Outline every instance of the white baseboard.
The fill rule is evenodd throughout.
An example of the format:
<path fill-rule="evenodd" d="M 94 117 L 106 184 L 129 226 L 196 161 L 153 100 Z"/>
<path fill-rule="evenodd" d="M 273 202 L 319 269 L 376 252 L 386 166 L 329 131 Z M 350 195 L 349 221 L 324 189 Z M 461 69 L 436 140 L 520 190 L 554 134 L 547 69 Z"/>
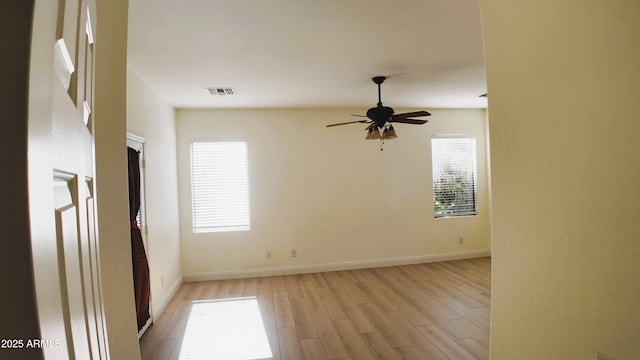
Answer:
<path fill-rule="evenodd" d="M 266 268 L 233 270 L 214 272 L 185 274 L 183 277 L 183 282 L 191 282 L 217 280 L 274 276 L 310 273 L 358 269 L 415 264 L 476 258 L 483 257 L 490 257 L 492 253 L 488 250 L 476 250 L 471 251 L 441 254 L 436 254 L 395 258 L 341 262 L 320 264 Z"/>
<path fill-rule="evenodd" d="M 158 319 L 165 309 L 170 301 L 183 283 L 183 277 L 178 277 L 175 282 L 174 282 L 166 293 L 161 298 L 157 300 L 153 299 L 152 303 L 153 313 L 153 317 L 154 321 Z"/>

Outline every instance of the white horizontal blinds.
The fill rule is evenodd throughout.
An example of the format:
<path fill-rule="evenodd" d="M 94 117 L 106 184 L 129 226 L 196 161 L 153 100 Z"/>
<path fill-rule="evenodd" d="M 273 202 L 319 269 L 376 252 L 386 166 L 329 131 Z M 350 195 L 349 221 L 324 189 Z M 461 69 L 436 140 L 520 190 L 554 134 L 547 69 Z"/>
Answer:
<path fill-rule="evenodd" d="M 193 232 L 237 231 L 250 229 L 248 166 L 247 147 L 245 141 L 192 141 L 191 146 L 191 170 L 193 225 Z"/>
<path fill-rule="evenodd" d="M 431 141 L 432 147 L 432 156 L 434 199 L 434 211 L 435 217 L 441 217 L 467 215 L 476 215 L 476 143 L 475 138 L 464 136 L 434 136 Z"/>

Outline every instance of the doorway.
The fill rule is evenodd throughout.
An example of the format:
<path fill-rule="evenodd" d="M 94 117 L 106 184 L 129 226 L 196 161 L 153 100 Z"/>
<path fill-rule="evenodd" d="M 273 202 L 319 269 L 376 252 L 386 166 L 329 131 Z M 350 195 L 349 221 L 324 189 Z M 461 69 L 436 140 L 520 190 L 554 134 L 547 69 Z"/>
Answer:
<path fill-rule="evenodd" d="M 145 164 L 145 139 L 142 137 L 131 133 L 127 133 L 127 147 L 134 149 L 139 153 L 140 188 L 140 207 L 135 219 L 135 223 L 140 230 L 146 255 L 149 253 L 149 245 L 147 233 L 145 184 L 146 183 Z M 152 323 L 154 318 L 151 304 L 153 300 L 149 294 L 149 318 L 139 331 L 138 334 L 138 339 L 141 338 Z"/>

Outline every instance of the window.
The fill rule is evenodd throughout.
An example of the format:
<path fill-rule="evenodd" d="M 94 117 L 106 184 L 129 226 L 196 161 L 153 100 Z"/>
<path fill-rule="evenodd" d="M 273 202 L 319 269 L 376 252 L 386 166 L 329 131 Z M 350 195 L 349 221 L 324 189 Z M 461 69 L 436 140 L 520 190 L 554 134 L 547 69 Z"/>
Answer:
<path fill-rule="evenodd" d="M 191 177 L 192 195 L 193 233 L 209 232 L 250 230 L 248 169 L 247 148 L 245 141 L 192 141 L 191 146 Z"/>
<path fill-rule="evenodd" d="M 476 209 L 476 145 L 475 138 L 467 136 L 433 136 L 431 140 L 432 150 L 433 183 L 434 193 L 434 214 L 435 218 L 442 217 L 472 215 L 477 214 Z"/>

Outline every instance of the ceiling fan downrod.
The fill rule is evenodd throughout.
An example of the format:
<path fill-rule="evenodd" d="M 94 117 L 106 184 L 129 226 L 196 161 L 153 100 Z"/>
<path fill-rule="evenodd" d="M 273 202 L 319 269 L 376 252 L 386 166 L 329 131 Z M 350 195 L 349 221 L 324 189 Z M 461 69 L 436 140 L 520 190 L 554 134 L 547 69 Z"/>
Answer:
<path fill-rule="evenodd" d="M 373 77 L 372 80 L 378 87 L 378 101 L 377 105 L 380 106 L 382 106 L 381 95 L 381 85 L 386 79 L 386 77 L 382 76 L 375 76 L 377 77 Z"/>

